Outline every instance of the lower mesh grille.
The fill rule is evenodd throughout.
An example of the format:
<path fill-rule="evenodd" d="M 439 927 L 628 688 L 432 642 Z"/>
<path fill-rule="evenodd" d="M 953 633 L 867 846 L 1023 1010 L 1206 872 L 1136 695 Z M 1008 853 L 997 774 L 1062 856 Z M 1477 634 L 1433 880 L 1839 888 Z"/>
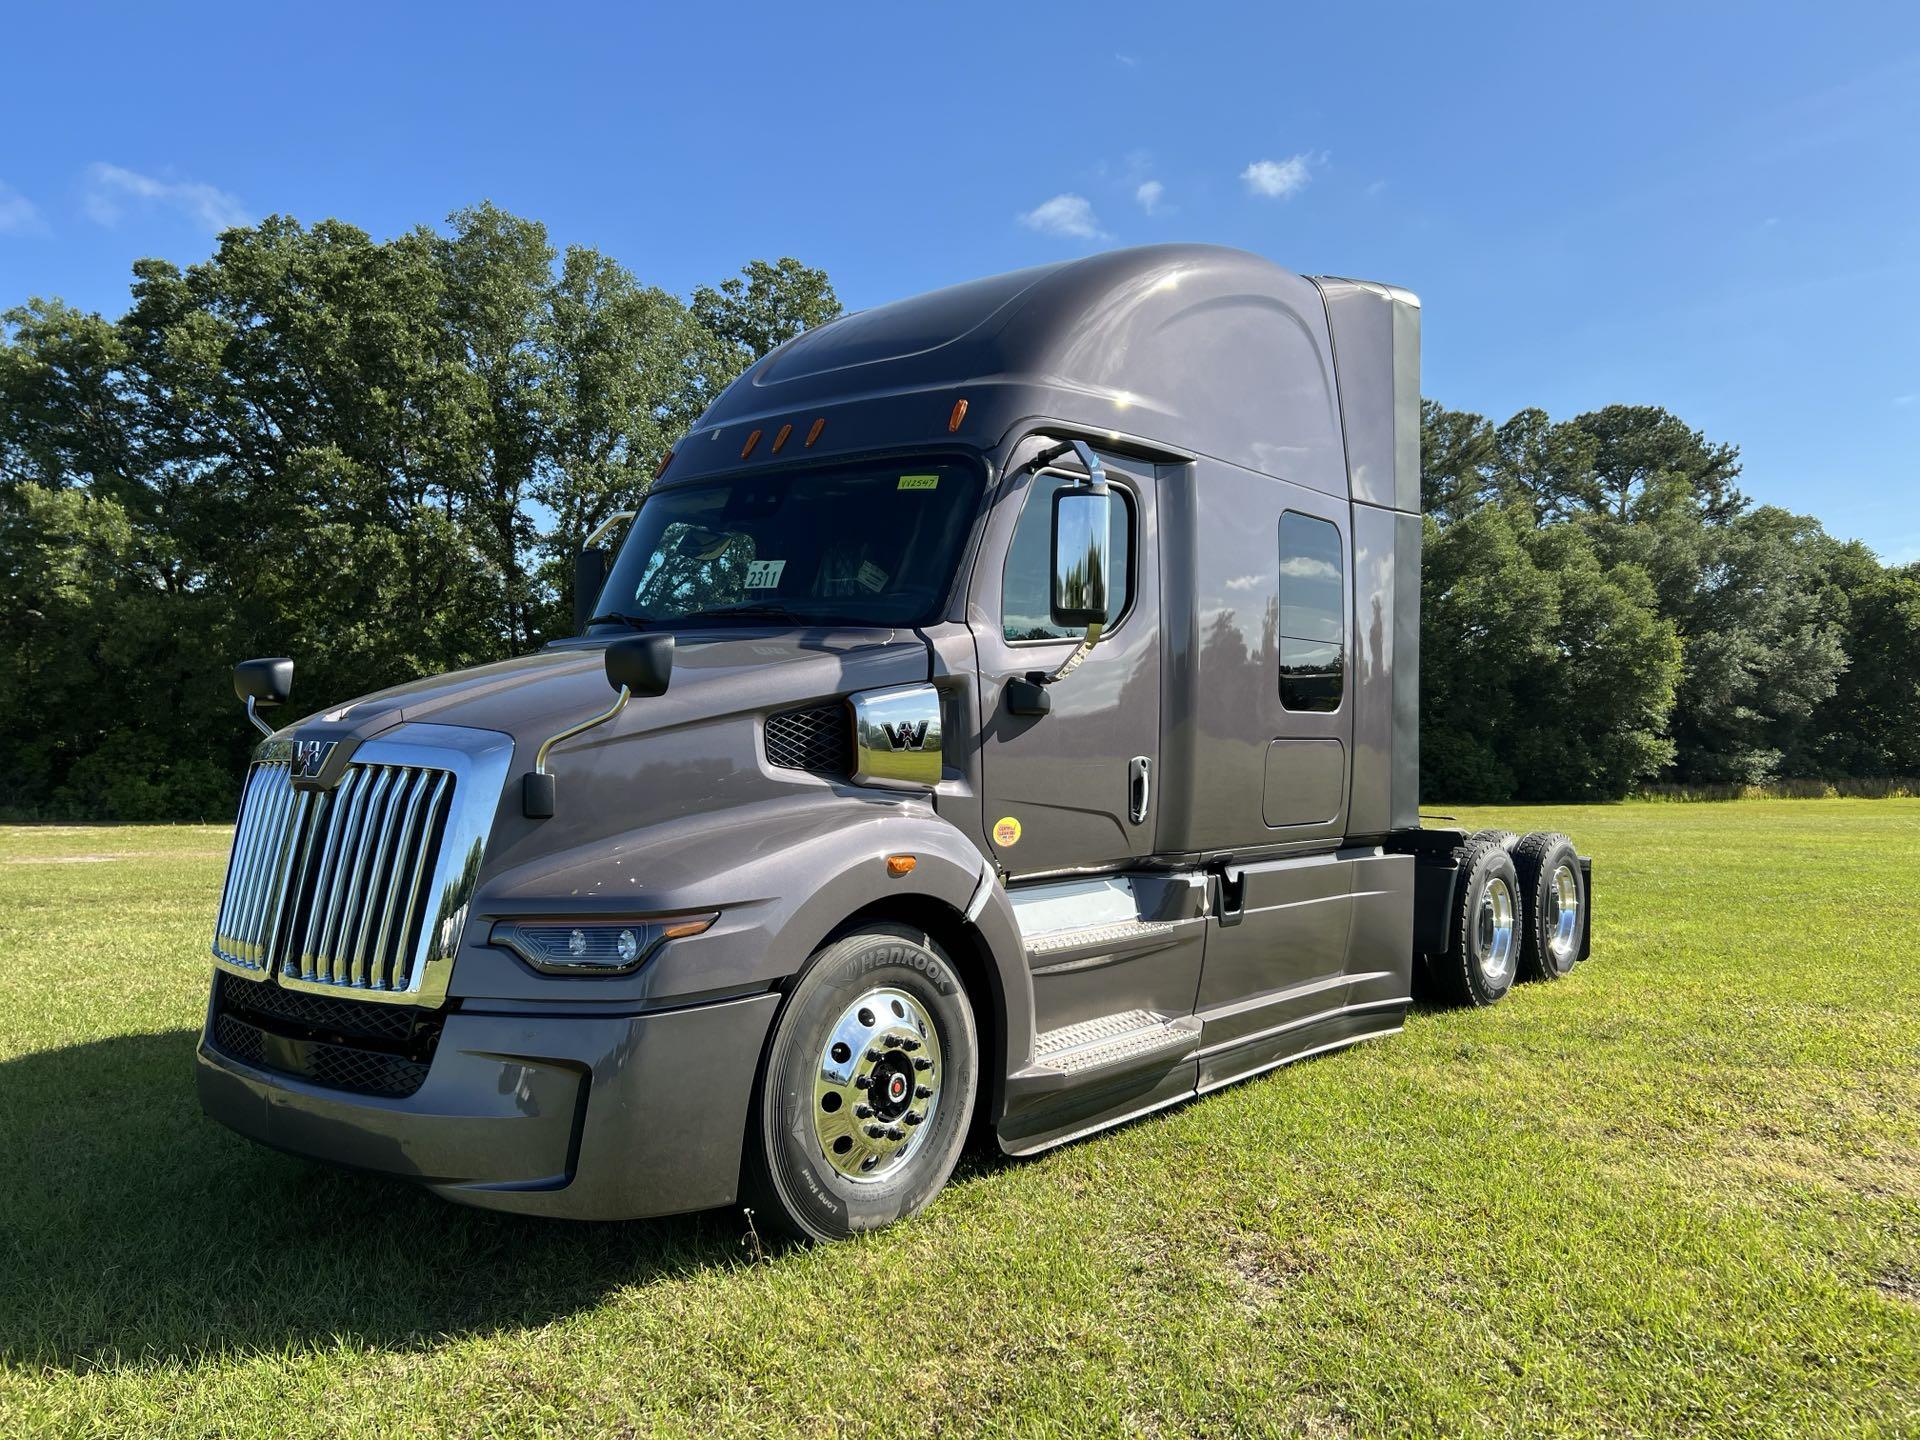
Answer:
<path fill-rule="evenodd" d="M 851 724 L 845 702 L 836 701 L 821 705 L 777 713 L 767 718 L 765 729 L 766 758 L 771 766 L 794 769 L 827 776 L 844 777 L 851 773 Z"/>
<path fill-rule="evenodd" d="M 315 1084 L 344 1091 L 395 1098 L 413 1095 L 425 1083 L 443 1023 L 439 1014 L 283 990 L 278 987 L 222 975 L 218 980 L 213 1037 L 216 1048 L 242 1063 L 303 1078 Z"/>

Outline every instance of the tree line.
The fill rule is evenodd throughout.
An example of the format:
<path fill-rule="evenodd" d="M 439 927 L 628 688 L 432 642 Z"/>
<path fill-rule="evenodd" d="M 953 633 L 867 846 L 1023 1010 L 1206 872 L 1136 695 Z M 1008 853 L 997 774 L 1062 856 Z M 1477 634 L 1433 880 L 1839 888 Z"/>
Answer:
<path fill-rule="evenodd" d="M 1829 537 L 1816 519 L 1753 503 L 1738 490 L 1739 454 L 1658 407 L 1614 405 L 1560 422 L 1533 408 L 1499 424 L 1428 401 L 1423 406 L 1423 501 L 1426 512 L 1422 636 L 1422 789 L 1428 797 L 1464 801 L 1607 799 L 1653 780 L 1703 786 L 1756 784 L 1776 779 L 1920 775 L 1920 564 L 1884 567 L 1864 544 Z"/>
<path fill-rule="evenodd" d="M 828 276 L 793 259 L 757 262 L 684 298 L 646 284 L 598 250 L 554 247 L 540 224 L 485 204 L 383 242 L 337 220 L 306 226 L 282 216 L 226 232 L 203 264 L 136 263 L 129 309 L 118 320 L 39 299 L 0 314 L 0 810 L 14 814 L 128 819 L 225 818 L 251 739 L 224 681 L 234 657 L 282 652 L 298 657 L 297 706 L 314 709 L 404 679 L 521 653 L 571 629 L 571 554 L 595 520 L 639 497 L 672 442 L 754 357 L 840 310 Z M 1529 409 L 1500 425 L 1429 402 L 1424 408 L 1423 789 L 1437 801 L 1616 797 L 1653 778 L 1697 782 L 1920 772 L 1920 567 L 1884 568 L 1867 549 L 1738 493 L 1738 456 L 1659 408 L 1616 406 L 1561 422 Z"/>
<path fill-rule="evenodd" d="M 225 232 L 204 264 L 136 263 L 129 310 L 117 320 L 39 299 L 4 313 L 0 364 L 0 806 L 15 814 L 143 819 L 228 816 L 252 731 L 236 718 L 225 675 L 236 656 L 289 653 L 297 658 L 295 703 L 304 711 L 405 679 L 521 653 L 571 629 L 571 554 L 595 521 L 639 496 L 674 438 L 761 352 L 840 310 L 827 275 L 791 259 L 758 262 L 683 299 L 650 285 L 590 247 L 553 248 L 542 225 L 484 204 L 384 242 L 337 220 L 309 226 L 281 217 Z"/>

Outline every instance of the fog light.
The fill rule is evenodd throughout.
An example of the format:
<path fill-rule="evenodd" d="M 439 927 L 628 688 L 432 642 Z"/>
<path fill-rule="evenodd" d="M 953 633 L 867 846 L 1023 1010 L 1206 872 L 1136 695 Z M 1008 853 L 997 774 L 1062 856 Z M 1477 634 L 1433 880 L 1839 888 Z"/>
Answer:
<path fill-rule="evenodd" d="M 571 931 L 567 943 L 568 954 L 577 958 L 583 957 L 587 954 L 588 946 L 587 938 L 584 931 L 576 928 Z"/>
<path fill-rule="evenodd" d="M 622 961 L 627 964 L 632 964 L 638 960 L 640 953 L 640 938 L 633 929 L 622 929 L 616 939 L 616 951 Z"/>

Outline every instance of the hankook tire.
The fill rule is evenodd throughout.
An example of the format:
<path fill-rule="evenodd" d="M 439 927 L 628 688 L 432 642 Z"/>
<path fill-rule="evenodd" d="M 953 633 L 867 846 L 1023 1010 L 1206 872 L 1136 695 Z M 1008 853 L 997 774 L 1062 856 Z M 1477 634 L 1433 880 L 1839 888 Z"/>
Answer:
<path fill-rule="evenodd" d="M 768 1226 L 805 1240 L 835 1240 L 911 1216 L 928 1204 L 948 1180 L 968 1133 L 978 1084 L 979 1048 L 973 1014 L 959 974 L 941 948 L 921 930 L 878 922 L 830 942 L 813 956 L 786 998 L 766 1050 L 749 1129 L 742 1198 Z"/>

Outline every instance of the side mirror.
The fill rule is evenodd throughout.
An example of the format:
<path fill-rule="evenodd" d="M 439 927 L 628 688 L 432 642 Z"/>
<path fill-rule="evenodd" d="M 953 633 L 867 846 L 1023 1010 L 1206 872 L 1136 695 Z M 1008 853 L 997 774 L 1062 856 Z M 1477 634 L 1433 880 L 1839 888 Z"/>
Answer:
<path fill-rule="evenodd" d="M 1112 494 L 1105 486 L 1075 486 L 1059 490 L 1053 498 L 1050 610 L 1053 624 L 1065 628 L 1104 626 L 1108 619 L 1108 580 L 1110 572 L 1110 533 Z"/>
<path fill-rule="evenodd" d="M 675 640 L 672 634 L 639 635 L 609 644 L 603 656 L 608 684 L 616 690 L 625 689 L 635 696 L 658 696 L 668 689 L 673 667 Z"/>
<path fill-rule="evenodd" d="M 599 548 L 586 548 L 576 553 L 573 580 L 574 626 L 576 632 L 584 633 L 596 611 L 598 601 L 605 584 L 607 572 L 607 552 Z"/>
<path fill-rule="evenodd" d="M 233 684 L 236 696 L 244 702 L 249 719 L 264 734 L 271 736 L 274 728 L 256 715 L 256 708 L 274 706 L 285 702 L 290 695 L 295 661 L 287 657 L 267 657 L 246 660 L 236 665 L 233 671 Z"/>
<path fill-rule="evenodd" d="M 574 615 L 576 632 L 584 633 L 596 610 L 608 573 L 608 552 L 599 546 L 599 542 L 616 527 L 635 518 L 638 511 L 621 509 L 599 523 L 587 537 L 575 558 L 574 581 Z"/>

